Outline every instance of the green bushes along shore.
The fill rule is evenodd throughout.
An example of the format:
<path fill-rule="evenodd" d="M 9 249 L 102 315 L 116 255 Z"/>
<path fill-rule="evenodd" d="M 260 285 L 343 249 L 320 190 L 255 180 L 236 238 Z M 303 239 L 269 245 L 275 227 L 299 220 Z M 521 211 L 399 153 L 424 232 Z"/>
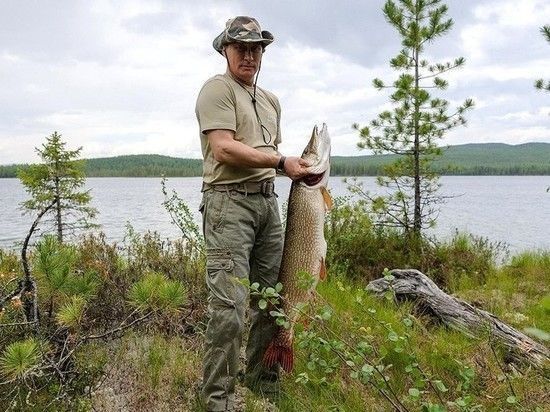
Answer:
<path fill-rule="evenodd" d="M 329 279 L 318 287 L 319 295 L 314 304 L 302 309 L 304 318 L 297 334 L 297 365 L 294 372 L 283 377 L 283 394 L 277 403 L 280 411 L 372 411 L 397 409 L 413 411 L 548 410 L 548 372 L 513 363 L 505 350 L 490 338 L 473 339 L 434 323 L 427 314 L 416 312 L 410 303 L 397 305 L 390 295 L 384 300 L 367 293 L 365 287 L 370 280 L 384 276 L 385 268 L 417 268 L 431 277 L 443 290 L 491 312 L 516 329 L 533 333 L 536 339 L 547 344 L 550 321 L 550 251 L 534 251 L 508 257 L 504 246 L 458 233 L 449 243 L 425 239 L 414 254 L 399 233 L 375 227 L 362 206 L 339 200 L 326 221 Z M 189 235 L 183 240 L 167 241 L 158 233 L 136 234 L 130 227 L 123 243 L 109 244 L 101 235 L 81 237 L 75 244 L 61 244 L 49 236 L 41 239 L 29 259 L 36 279 L 41 326 L 25 324 L 23 296 L 12 297 L 3 304 L 0 321 L 0 403 L 6 410 L 29 411 L 127 410 L 136 411 L 199 411 L 196 394 L 200 378 L 202 337 L 206 319 L 206 293 L 203 282 L 204 260 L 199 239 Z M 0 251 L 0 299 L 8 295 L 21 275 L 21 260 L 12 252 Z M 261 399 L 239 387 L 239 401 L 243 411 L 274 410 Z"/>

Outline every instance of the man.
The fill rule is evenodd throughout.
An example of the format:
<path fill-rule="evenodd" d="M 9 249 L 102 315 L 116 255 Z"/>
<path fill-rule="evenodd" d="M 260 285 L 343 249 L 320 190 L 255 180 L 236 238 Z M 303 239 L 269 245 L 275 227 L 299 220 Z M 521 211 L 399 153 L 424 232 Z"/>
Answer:
<path fill-rule="evenodd" d="M 256 85 L 264 50 L 274 39 L 271 33 L 262 30 L 254 17 L 238 16 L 228 21 L 224 30 L 213 40 L 213 46 L 227 61 L 227 73 L 212 77 L 202 86 L 196 105 L 204 163 L 203 170 L 203 200 L 201 206 L 207 253 L 207 271 L 206 280 L 209 293 L 209 320 L 206 333 L 202 397 L 208 411 L 231 411 L 234 407 L 234 388 L 239 366 L 239 358 L 248 300 L 248 289 L 237 279 L 247 279 L 251 283 L 257 282 L 263 287 L 273 287 L 277 281 L 283 245 L 283 232 L 273 183 L 276 172 L 284 173 L 294 180 L 306 176 L 308 163 L 298 157 L 284 157 L 279 154 L 277 145 L 281 142 L 279 102 L 274 95 Z M 262 357 L 276 329 L 274 322 L 266 312 L 259 310 L 257 299 L 250 299 L 250 330 L 246 352 L 245 385 L 258 393 L 272 397 L 278 393 L 278 366 L 267 370 L 262 364 Z"/>

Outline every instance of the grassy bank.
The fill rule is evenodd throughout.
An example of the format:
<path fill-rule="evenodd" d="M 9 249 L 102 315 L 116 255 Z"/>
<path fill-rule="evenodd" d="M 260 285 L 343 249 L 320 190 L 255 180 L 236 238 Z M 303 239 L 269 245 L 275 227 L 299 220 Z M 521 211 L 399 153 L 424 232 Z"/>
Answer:
<path fill-rule="evenodd" d="M 378 298 L 364 291 L 369 280 L 383 276 L 384 268 L 415 267 L 429 275 L 442 289 L 494 314 L 518 330 L 533 328 L 541 340 L 550 328 L 550 251 L 534 251 L 514 256 L 497 265 L 504 247 L 462 234 L 447 243 L 424 241 L 421 253 L 409 251 L 399 233 L 376 229 L 362 210 L 340 203 L 327 219 L 329 279 L 318 286 L 319 296 L 303 312 L 296 339 L 297 363 L 294 372 L 283 376 L 283 393 L 278 402 L 280 411 L 388 411 L 396 401 L 411 411 L 547 410 L 550 404 L 548 375 L 523 365 L 511 364 L 509 355 L 491 337 L 472 339 L 435 323 L 426 314 L 416 313 L 410 303 L 398 304 L 391 298 Z M 38 335 L 39 347 L 30 358 L 20 358 L 18 371 L 6 367 L 6 352 L 14 342 L 37 337 L 30 327 L 5 325 L 23 321 L 23 306 L 14 300 L 6 305 L 0 320 L 0 403 L 5 410 L 30 411 L 200 411 L 197 398 L 205 323 L 204 256 L 190 242 L 169 242 L 154 234 L 140 235 L 130 232 L 122 245 L 109 244 L 101 237 L 88 237 L 69 247 L 44 243 L 33 252 L 32 265 L 37 278 L 42 325 Z M 14 278 L 21 274 L 19 257 L 9 252 L 0 252 L 0 298 L 15 287 Z M 239 386 L 238 399 L 241 411 L 264 411 L 272 409 L 262 399 Z M 60 372 L 48 370 L 48 362 L 67 352 L 67 348 L 74 348 L 74 354 Z M 74 303 L 77 295 L 85 302 L 77 323 L 70 323 L 65 308 Z M 130 327 L 125 327 L 144 316 L 148 317 Z M 101 339 L 96 337 L 115 330 Z M 166 291 L 155 295 L 156 289 Z"/>

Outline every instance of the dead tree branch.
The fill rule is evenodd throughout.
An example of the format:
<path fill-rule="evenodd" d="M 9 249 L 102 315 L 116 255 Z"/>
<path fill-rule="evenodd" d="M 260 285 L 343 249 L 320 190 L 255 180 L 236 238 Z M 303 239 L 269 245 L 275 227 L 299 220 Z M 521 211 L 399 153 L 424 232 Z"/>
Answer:
<path fill-rule="evenodd" d="M 474 307 L 466 302 L 445 293 L 427 276 L 415 269 L 396 269 L 391 271 L 394 280 L 382 278 L 369 282 L 367 289 L 377 294 L 382 294 L 389 290 L 393 290 L 398 301 L 406 300 L 415 302 L 419 311 L 429 315 L 445 325 L 472 337 L 480 338 L 488 334 L 508 349 L 512 359 L 517 363 L 526 363 L 547 373 L 550 362 L 550 352 L 548 348 L 503 322 L 491 313 Z"/>

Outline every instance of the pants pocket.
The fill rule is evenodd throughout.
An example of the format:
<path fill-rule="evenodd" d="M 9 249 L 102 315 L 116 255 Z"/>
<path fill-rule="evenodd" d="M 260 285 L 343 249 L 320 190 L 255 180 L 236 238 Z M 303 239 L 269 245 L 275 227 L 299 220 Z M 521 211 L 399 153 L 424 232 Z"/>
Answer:
<path fill-rule="evenodd" d="M 226 216 L 226 212 L 229 200 L 229 196 L 226 192 L 222 192 L 214 190 L 207 192 L 207 196 L 204 201 L 203 210 L 203 218 L 207 226 L 211 228 L 214 232 L 222 233 Z"/>
<path fill-rule="evenodd" d="M 238 289 L 245 288 L 238 281 L 234 273 L 234 263 L 230 249 L 211 249 L 207 251 L 207 268 L 206 283 L 210 292 L 210 296 L 211 304 L 215 306 L 227 306 L 234 307 L 243 300 L 241 298 L 242 292 Z"/>

